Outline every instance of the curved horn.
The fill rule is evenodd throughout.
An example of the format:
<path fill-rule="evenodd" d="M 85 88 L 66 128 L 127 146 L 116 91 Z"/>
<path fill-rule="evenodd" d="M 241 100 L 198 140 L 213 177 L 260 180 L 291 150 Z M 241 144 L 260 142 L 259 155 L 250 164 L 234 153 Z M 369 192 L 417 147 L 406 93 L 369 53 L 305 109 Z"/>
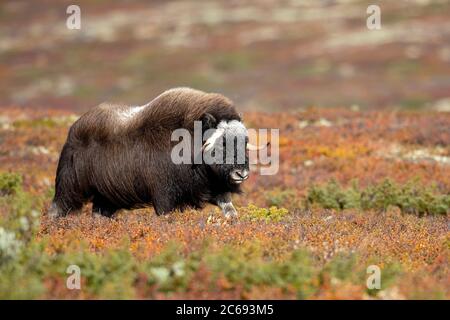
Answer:
<path fill-rule="evenodd" d="M 209 151 L 214 145 L 217 139 L 219 139 L 224 133 L 224 129 L 220 128 L 221 129 L 216 129 L 214 133 L 211 136 L 211 137 L 206 140 L 202 147 L 202 151 L 205 152 Z"/>
<path fill-rule="evenodd" d="M 269 141 L 266 145 L 262 145 L 258 146 L 248 143 L 247 144 L 247 149 L 250 151 L 258 151 L 266 148 L 269 147 L 270 143 Z"/>

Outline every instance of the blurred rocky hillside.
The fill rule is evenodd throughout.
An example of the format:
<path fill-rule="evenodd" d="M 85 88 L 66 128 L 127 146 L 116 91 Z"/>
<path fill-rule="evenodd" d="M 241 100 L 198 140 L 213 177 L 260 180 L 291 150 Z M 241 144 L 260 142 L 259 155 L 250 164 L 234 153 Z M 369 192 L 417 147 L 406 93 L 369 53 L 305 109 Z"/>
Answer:
<path fill-rule="evenodd" d="M 403 108 L 410 109 L 431 108 L 445 111 L 450 109 L 450 0 L 373 1 L 331 0 L 318 1 L 308 0 L 209 1 L 203 0 L 169 1 L 89 1 L 75 1 L 81 8 L 82 30 L 66 29 L 66 8 L 74 1 L 25 1 L 7 0 L 0 3 L 0 105 L 61 108 L 82 111 L 104 101 L 138 104 L 145 102 L 169 87 L 190 86 L 204 90 L 221 92 L 231 97 L 243 110 L 286 111 L 311 106 L 325 107 L 340 106 L 351 108 Z M 370 3 L 381 6 L 382 29 L 371 31 L 366 28 L 366 9 Z"/>

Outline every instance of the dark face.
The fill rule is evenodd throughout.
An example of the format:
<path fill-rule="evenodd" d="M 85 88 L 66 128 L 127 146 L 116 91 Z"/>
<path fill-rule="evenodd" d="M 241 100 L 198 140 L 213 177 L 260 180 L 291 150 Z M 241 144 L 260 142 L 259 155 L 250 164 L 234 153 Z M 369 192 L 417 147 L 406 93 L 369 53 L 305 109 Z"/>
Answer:
<path fill-rule="evenodd" d="M 225 134 L 223 139 L 221 151 L 218 151 L 219 147 L 211 152 L 218 152 L 219 157 L 222 151 L 221 163 L 211 165 L 212 169 L 225 181 L 231 184 L 237 185 L 249 178 L 249 160 L 247 148 L 248 138 L 247 136 L 239 136 L 237 137 L 229 134 Z"/>
<path fill-rule="evenodd" d="M 207 161 L 213 171 L 224 181 L 233 185 L 237 185 L 248 179 L 249 173 L 249 160 L 247 148 L 248 140 L 248 134 L 246 129 L 242 122 L 235 120 L 229 121 L 222 121 L 214 123 L 214 130 L 204 144 L 204 148 L 203 159 L 212 157 L 214 161 Z M 203 124 L 211 124 L 211 120 L 203 121 Z M 208 125 L 209 129 L 212 126 Z"/>

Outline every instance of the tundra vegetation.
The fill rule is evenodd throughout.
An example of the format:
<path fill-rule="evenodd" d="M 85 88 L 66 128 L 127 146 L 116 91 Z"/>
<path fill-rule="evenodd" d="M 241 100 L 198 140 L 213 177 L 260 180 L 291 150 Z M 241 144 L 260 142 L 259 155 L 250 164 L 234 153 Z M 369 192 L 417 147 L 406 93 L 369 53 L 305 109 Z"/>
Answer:
<path fill-rule="evenodd" d="M 351 111 L 342 109 L 312 109 L 286 114 L 245 113 L 247 127 L 280 128 L 280 172 L 273 176 L 252 176 L 243 185 L 244 195 L 234 197 L 240 218 L 233 222 L 226 221 L 217 207 L 209 206 L 202 210 L 189 210 L 158 217 L 151 208 L 118 213 L 112 218 L 92 216 L 90 208 L 86 206 L 82 213 L 53 220 L 47 219 L 47 211 L 54 193 L 53 181 L 58 157 L 70 124 L 77 117 L 69 112 L 44 109 L 27 110 L 8 108 L 1 113 L 9 115 L 0 128 L 0 298 L 158 298 L 223 298 L 356 299 L 449 298 L 448 256 L 450 243 L 448 228 L 450 177 L 448 159 L 450 155 L 450 116 L 444 113 L 430 112 Z M 68 265 L 78 265 L 81 270 L 81 290 L 69 290 L 66 286 Z M 381 289 L 367 289 L 368 265 L 378 265 L 381 270 Z"/>
<path fill-rule="evenodd" d="M 173 0 L 169 1 L 76 1 L 82 9 L 82 30 L 66 30 L 64 7 L 59 0 L 35 1 L 3 0 L 0 5 L 0 298 L 206 298 L 379 299 L 450 298 L 449 256 L 450 126 L 450 93 L 449 1 L 379 1 L 382 5 L 382 30 L 368 31 L 366 25 L 367 0 L 326 1 L 226 1 Z M 47 212 L 54 194 L 54 181 L 57 161 L 69 127 L 83 111 L 103 101 L 140 104 L 173 86 L 188 86 L 229 96 L 243 114 L 246 128 L 280 128 L 280 169 L 277 175 L 260 177 L 253 172 L 243 186 L 244 195 L 232 198 L 240 218 L 232 224 L 226 222 L 214 206 L 157 217 L 151 208 L 119 213 L 113 219 L 92 217 L 88 206 L 81 213 L 49 222 Z M 81 268 L 81 290 L 67 290 L 67 266 L 75 264 Z M 367 266 L 378 265 L 381 270 L 381 290 L 367 290 Z M 319 109 L 298 110 L 312 105 Z M 279 113 L 250 112 L 266 110 Z"/>

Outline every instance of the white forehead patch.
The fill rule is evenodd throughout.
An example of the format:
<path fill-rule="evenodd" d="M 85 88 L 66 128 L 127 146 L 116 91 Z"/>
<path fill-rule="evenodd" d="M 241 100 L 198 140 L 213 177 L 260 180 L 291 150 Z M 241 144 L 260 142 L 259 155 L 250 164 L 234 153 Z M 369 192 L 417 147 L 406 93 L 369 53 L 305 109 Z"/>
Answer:
<path fill-rule="evenodd" d="M 223 120 L 219 122 L 219 123 L 213 134 L 209 137 L 205 143 L 205 147 L 204 151 L 208 151 L 213 148 L 217 148 L 222 149 L 222 144 L 217 144 L 218 141 L 223 141 L 223 138 L 227 139 L 237 137 L 241 140 L 247 138 L 248 133 L 246 128 L 241 121 L 233 120 L 228 122 Z"/>
<path fill-rule="evenodd" d="M 233 120 L 228 122 L 226 121 L 222 121 L 218 124 L 217 129 L 219 129 L 223 130 L 225 135 L 234 136 L 247 136 L 248 134 L 247 130 L 243 123 L 237 120 Z"/>

